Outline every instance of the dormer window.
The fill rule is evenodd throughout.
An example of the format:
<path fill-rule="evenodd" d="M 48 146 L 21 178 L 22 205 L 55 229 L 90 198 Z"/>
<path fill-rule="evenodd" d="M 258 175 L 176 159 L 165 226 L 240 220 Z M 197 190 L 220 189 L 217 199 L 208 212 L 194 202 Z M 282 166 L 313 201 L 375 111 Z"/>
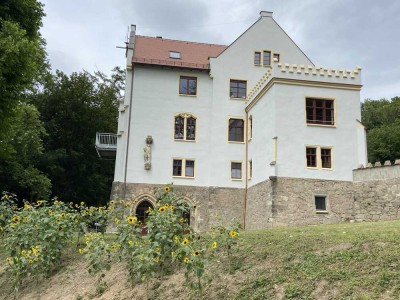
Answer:
<path fill-rule="evenodd" d="M 169 57 L 175 59 L 180 59 L 181 57 L 181 53 L 179 52 L 174 51 L 170 51 L 169 53 Z"/>

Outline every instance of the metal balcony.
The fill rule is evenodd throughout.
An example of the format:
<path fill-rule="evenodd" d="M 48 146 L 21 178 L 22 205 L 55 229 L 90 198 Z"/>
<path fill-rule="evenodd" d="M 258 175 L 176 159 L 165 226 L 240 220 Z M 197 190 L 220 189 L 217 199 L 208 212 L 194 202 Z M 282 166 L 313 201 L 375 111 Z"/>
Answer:
<path fill-rule="evenodd" d="M 117 134 L 107 133 L 96 133 L 96 138 L 95 147 L 98 154 L 100 158 L 105 159 L 115 159 L 116 155 L 117 145 Z"/>

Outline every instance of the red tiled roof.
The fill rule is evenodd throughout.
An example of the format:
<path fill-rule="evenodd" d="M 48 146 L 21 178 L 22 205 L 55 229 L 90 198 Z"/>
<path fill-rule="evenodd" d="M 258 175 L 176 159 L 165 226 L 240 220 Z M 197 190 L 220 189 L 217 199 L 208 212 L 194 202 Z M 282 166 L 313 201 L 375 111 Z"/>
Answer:
<path fill-rule="evenodd" d="M 209 63 L 208 58 L 217 56 L 228 47 L 223 45 L 199 43 L 166 39 L 154 37 L 140 36 L 136 36 L 135 41 L 135 45 L 133 59 L 133 63 L 171 66 L 198 69 L 209 69 Z M 179 52 L 181 53 L 181 59 L 176 59 L 169 57 L 170 51 Z"/>

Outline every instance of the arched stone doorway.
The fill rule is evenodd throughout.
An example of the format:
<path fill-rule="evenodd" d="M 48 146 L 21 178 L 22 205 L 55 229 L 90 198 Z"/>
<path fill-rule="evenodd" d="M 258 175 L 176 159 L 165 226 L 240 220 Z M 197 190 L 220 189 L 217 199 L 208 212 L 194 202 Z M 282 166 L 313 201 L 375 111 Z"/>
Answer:
<path fill-rule="evenodd" d="M 144 225 L 145 225 L 147 217 L 148 217 L 149 213 L 149 208 L 154 209 L 154 207 L 152 203 L 146 199 L 145 199 L 139 203 L 136 207 L 135 212 L 135 216 L 136 216 L 138 221 Z"/>

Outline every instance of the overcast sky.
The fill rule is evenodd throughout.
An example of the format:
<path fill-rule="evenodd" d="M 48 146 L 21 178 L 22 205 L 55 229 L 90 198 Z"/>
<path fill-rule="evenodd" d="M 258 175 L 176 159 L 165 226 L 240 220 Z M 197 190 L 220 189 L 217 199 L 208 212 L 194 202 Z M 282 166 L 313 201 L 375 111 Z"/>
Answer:
<path fill-rule="evenodd" d="M 46 14 L 42 34 L 47 42 L 47 50 L 53 70 L 58 69 L 68 73 L 85 69 L 89 71 L 100 70 L 108 75 L 114 66 L 125 67 L 125 51 L 115 47 L 124 45 L 130 24 L 137 24 L 137 34 L 175 39 L 228 45 L 258 19 L 260 10 L 273 11 L 273 17 L 317 66 L 353 69 L 357 65 L 362 67 L 362 82 L 364 86 L 361 95 L 361 99 L 370 98 L 376 99 L 400 96 L 400 0 L 333 0 L 329 1 L 309 0 L 163 0 L 41 0 L 45 5 Z"/>

